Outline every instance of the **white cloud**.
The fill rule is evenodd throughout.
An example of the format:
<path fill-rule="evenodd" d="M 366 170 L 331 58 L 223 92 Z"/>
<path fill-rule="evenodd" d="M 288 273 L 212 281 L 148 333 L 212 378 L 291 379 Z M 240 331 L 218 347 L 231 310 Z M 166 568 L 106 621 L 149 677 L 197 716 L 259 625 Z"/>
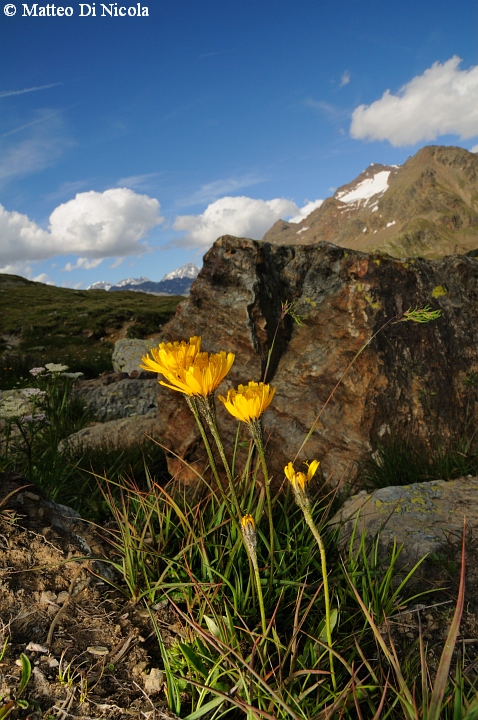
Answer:
<path fill-rule="evenodd" d="M 163 221 L 159 214 L 160 205 L 158 201 L 145 195 L 140 195 L 127 188 L 114 188 L 101 193 L 93 191 L 78 193 L 74 199 L 57 207 L 50 216 L 50 231 L 52 236 L 62 241 L 69 254 L 81 254 L 88 257 L 99 258 L 135 254 L 144 248 L 138 243 L 146 234 Z"/>
<path fill-rule="evenodd" d="M 26 216 L 17 212 L 9 212 L 0 205 L 0 236 L 2 240 L 0 248 L 0 265 L 10 267 L 18 263 L 38 261 L 59 255 L 80 255 L 77 267 L 94 267 L 92 260 L 99 264 L 102 258 L 132 255 L 144 252 L 146 245 L 140 241 L 155 227 L 163 221 L 159 214 L 160 206 L 158 201 L 145 195 L 139 195 L 126 188 L 114 188 L 101 193 L 93 191 L 78 193 L 74 199 L 58 206 L 50 216 L 49 230 L 44 230 Z"/>
<path fill-rule="evenodd" d="M 300 222 L 308 216 L 314 210 L 318 208 L 322 205 L 323 202 L 322 198 L 314 201 L 308 201 L 305 206 L 304 206 L 299 210 L 298 214 L 293 217 L 289 219 L 289 222 L 296 223 Z"/>
<path fill-rule="evenodd" d="M 401 88 L 396 96 L 387 90 L 380 99 L 368 106 L 362 104 L 353 111 L 350 132 L 352 137 L 357 139 L 380 140 L 387 140 L 394 146 L 412 145 L 423 140 L 435 140 L 439 135 L 454 134 L 463 139 L 478 136 L 478 66 L 474 66 L 467 70 L 459 70 L 461 59 L 455 56 L 443 63 L 436 62 L 421 75 L 415 77 Z"/>
<path fill-rule="evenodd" d="M 159 173 L 155 172 L 153 173 L 149 173 L 125 177 L 118 180 L 117 185 L 121 187 L 127 187 L 131 189 L 146 189 L 152 181 L 157 179 L 159 177 Z"/>
<path fill-rule="evenodd" d="M 45 284 L 52 285 L 54 284 L 46 273 L 42 273 L 38 275 L 31 278 L 30 279 L 36 282 L 40 282 Z"/>
<path fill-rule="evenodd" d="M 95 268 L 103 262 L 103 258 L 97 259 L 87 260 L 89 258 L 79 257 L 76 263 L 74 264 L 68 262 L 63 269 L 66 271 L 70 271 L 79 269 L 83 269 L 87 270 Z"/>
<path fill-rule="evenodd" d="M 471 152 L 476 153 L 478 153 L 478 144 L 476 145 L 471 148 Z"/>
<path fill-rule="evenodd" d="M 345 86 L 346 85 L 350 82 L 351 77 L 349 71 L 344 71 L 344 72 L 341 77 L 340 86 L 341 87 Z"/>
<path fill-rule="evenodd" d="M 292 201 L 282 198 L 278 198 L 266 201 L 242 196 L 236 197 L 226 196 L 210 204 L 202 214 L 194 215 L 178 216 L 174 223 L 174 229 L 186 232 L 181 242 L 185 245 L 210 246 L 219 236 L 227 234 L 255 239 L 261 239 L 267 230 L 279 219 L 293 216 L 293 221 L 298 223 L 297 216 L 304 217 L 300 208 Z M 306 207 L 313 204 L 316 208 L 315 203 L 309 203 Z"/>

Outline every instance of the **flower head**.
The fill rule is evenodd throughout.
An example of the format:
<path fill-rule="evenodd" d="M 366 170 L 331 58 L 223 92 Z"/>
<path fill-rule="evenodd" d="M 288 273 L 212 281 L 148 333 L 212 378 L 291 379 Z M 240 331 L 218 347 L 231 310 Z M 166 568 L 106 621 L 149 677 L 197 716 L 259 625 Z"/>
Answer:
<path fill-rule="evenodd" d="M 165 375 L 171 373 L 175 373 L 193 364 L 196 357 L 200 352 L 201 348 L 201 337 L 195 336 L 190 338 L 189 343 L 185 341 L 178 341 L 167 343 L 160 343 L 158 348 L 152 348 L 150 351 L 152 358 L 147 355 L 142 358 L 143 365 L 139 365 L 143 369 Z"/>
<path fill-rule="evenodd" d="M 242 531 L 244 538 L 245 543 L 247 547 L 252 554 L 255 554 L 257 543 L 257 535 L 255 522 L 253 516 L 249 514 L 247 514 L 242 517 L 241 522 Z"/>
<path fill-rule="evenodd" d="M 284 469 L 285 475 L 290 482 L 297 500 L 299 504 L 306 501 L 307 497 L 307 490 L 311 480 L 320 464 L 318 460 L 313 460 L 308 466 L 307 475 L 300 471 L 296 472 L 291 461 Z"/>
<path fill-rule="evenodd" d="M 257 383 L 251 380 L 247 386 L 239 385 L 238 390 L 232 389 L 228 391 L 226 398 L 218 396 L 225 406 L 229 413 L 242 422 L 248 423 L 259 418 L 269 405 L 273 398 L 275 393 L 275 388 L 271 388 L 270 384 Z"/>
<path fill-rule="evenodd" d="M 61 373 L 68 370 L 70 368 L 64 364 L 46 363 L 45 368 L 50 372 L 55 374 L 57 373 Z"/>
<path fill-rule="evenodd" d="M 23 398 L 12 395 L 2 400 L 0 404 L 0 418 L 8 421 L 20 417 L 29 411 L 29 403 Z"/>
<path fill-rule="evenodd" d="M 192 337 L 189 342 L 160 343 L 159 349 L 151 349 L 152 360 L 148 355 L 142 358 L 144 364 L 139 366 L 147 370 L 160 373 L 165 377 L 166 381 L 159 381 L 162 385 L 190 396 L 194 395 L 207 396 L 215 390 L 229 371 L 235 359 L 235 354 L 223 351 L 214 354 L 200 351 L 201 343 L 201 337 Z"/>

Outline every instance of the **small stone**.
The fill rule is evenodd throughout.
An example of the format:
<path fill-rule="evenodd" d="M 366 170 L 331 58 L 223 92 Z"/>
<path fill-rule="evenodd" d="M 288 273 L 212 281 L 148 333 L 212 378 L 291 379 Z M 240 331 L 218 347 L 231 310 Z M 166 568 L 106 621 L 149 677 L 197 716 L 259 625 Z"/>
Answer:
<path fill-rule="evenodd" d="M 144 688 L 146 692 L 152 693 L 156 693 L 161 691 L 164 685 L 164 672 L 157 668 L 151 668 L 150 673 L 144 676 Z"/>
<path fill-rule="evenodd" d="M 93 655 L 98 656 L 104 656 L 108 655 L 109 651 L 110 650 L 106 647 L 97 645 L 99 646 L 91 646 L 87 647 L 87 652 L 88 652 Z"/>
<path fill-rule="evenodd" d="M 56 604 L 57 598 L 57 594 L 51 591 L 43 591 L 40 596 L 39 603 L 40 601 L 40 605 L 47 605 Z"/>
<path fill-rule="evenodd" d="M 138 676 L 142 674 L 146 669 L 148 664 L 147 661 L 141 661 L 134 665 L 132 669 L 132 674 L 136 676 Z"/>
<path fill-rule="evenodd" d="M 39 652 L 44 653 L 48 653 L 48 648 L 39 644 L 34 642 L 30 642 L 26 647 L 26 651 Z"/>
<path fill-rule="evenodd" d="M 66 591 L 61 591 L 58 595 L 57 597 L 57 601 L 59 604 L 63 604 L 67 599 L 69 597 L 69 593 Z"/>

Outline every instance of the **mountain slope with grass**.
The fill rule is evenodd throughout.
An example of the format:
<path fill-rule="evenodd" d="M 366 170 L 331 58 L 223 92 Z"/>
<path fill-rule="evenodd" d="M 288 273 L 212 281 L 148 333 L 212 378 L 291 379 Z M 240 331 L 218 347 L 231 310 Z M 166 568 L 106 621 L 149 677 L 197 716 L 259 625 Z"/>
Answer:
<path fill-rule="evenodd" d="M 368 252 L 383 251 L 395 257 L 410 257 L 419 256 L 432 259 L 451 254 L 463 254 L 478 248 L 478 155 L 459 147 L 429 146 L 422 149 L 402 166 L 371 165 L 352 182 L 341 187 L 317 209 L 298 224 L 279 220 L 266 234 L 262 240 L 277 244 L 311 244 L 321 241 L 327 241 L 339 246 Z"/>
<path fill-rule="evenodd" d="M 160 334 L 162 327 L 172 316 L 177 306 L 184 298 L 180 296 L 156 296 L 141 292 L 107 293 L 101 290 L 77 290 L 61 288 L 27 280 L 14 275 L 0 274 L 0 388 L 5 389 L 14 385 L 19 375 L 27 373 L 31 367 L 49 362 L 59 362 L 67 364 L 72 370 L 83 372 L 86 377 L 94 377 L 104 371 L 112 369 L 111 356 L 115 341 L 125 337 L 140 338 Z"/>

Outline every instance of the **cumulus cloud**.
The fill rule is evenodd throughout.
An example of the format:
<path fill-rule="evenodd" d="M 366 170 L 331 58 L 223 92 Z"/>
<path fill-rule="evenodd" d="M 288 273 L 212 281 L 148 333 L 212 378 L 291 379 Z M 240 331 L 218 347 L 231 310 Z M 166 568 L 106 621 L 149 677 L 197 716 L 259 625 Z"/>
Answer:
<path fill-rule="evenodd" d="M 289 222 L 294 223 L 298 223 L 305 219 L 309 214 L 322 205 L 323 201 L 322 198 L 314 201 L 308 201 L 299 211 L 296 215 L 289 219 Z"/>
<path fill-rule="evenodd" d="M 2 240 L 0 248 L 0 265 L 7 266 L 20 262 L 45 260 L 56 255 L 81 255 L 76 267 L 94 267 L 93 260 L 98 265 L 102 258 L 132 255 L 144 252 L 145 244 L 141 242 L 152 229 L 164 220 L 159 214 L 160 206 L 158 201 L 145 195 L 140 195 L 127 188 L 113 188 L 102 193 L 91 191 L 77 194 L 75 198 L 57 207 L 50 216 L 49 230 L 44 230 L 26 216 L 17 212 L 10 212 L 0 205 L 0 236 Z"/>
<path fill-rule="evenodd" d="M 285 219 L 291 216 L 296 217 L 301 214 L 301 209 L 292 201 L 282 198 L 278 198 L 266 201 L 242 196 L 234 197 L 226 196 L 210 204 L 202 214 L 194 215 L 178 216 L 174 223 L 174 229 L 186 232 L 181 243 L 186 245 L 209 246 L 220 236 L 227 234 L 260 239 L 271 226 L 279 219 Z"/>
<path fill-rule="evenodd" d="M 433 140 L 442 135 L 451 134 L 457 135 L 462 139 L 478 136 L 478 66 L 474 66 L 467 70 L 460 70 L 461 59 L 455 56 L 443 63 L 436 62 L 421 75 L 415 77 L 401 88 L 396 96 L 387 90 L 380 99 L 369 105 L 361 105 L 353 111 L 350 131 L 352 138 L 374 140 L 387 140 L 394 146 L 412 145 L 423 140 Z"/>

